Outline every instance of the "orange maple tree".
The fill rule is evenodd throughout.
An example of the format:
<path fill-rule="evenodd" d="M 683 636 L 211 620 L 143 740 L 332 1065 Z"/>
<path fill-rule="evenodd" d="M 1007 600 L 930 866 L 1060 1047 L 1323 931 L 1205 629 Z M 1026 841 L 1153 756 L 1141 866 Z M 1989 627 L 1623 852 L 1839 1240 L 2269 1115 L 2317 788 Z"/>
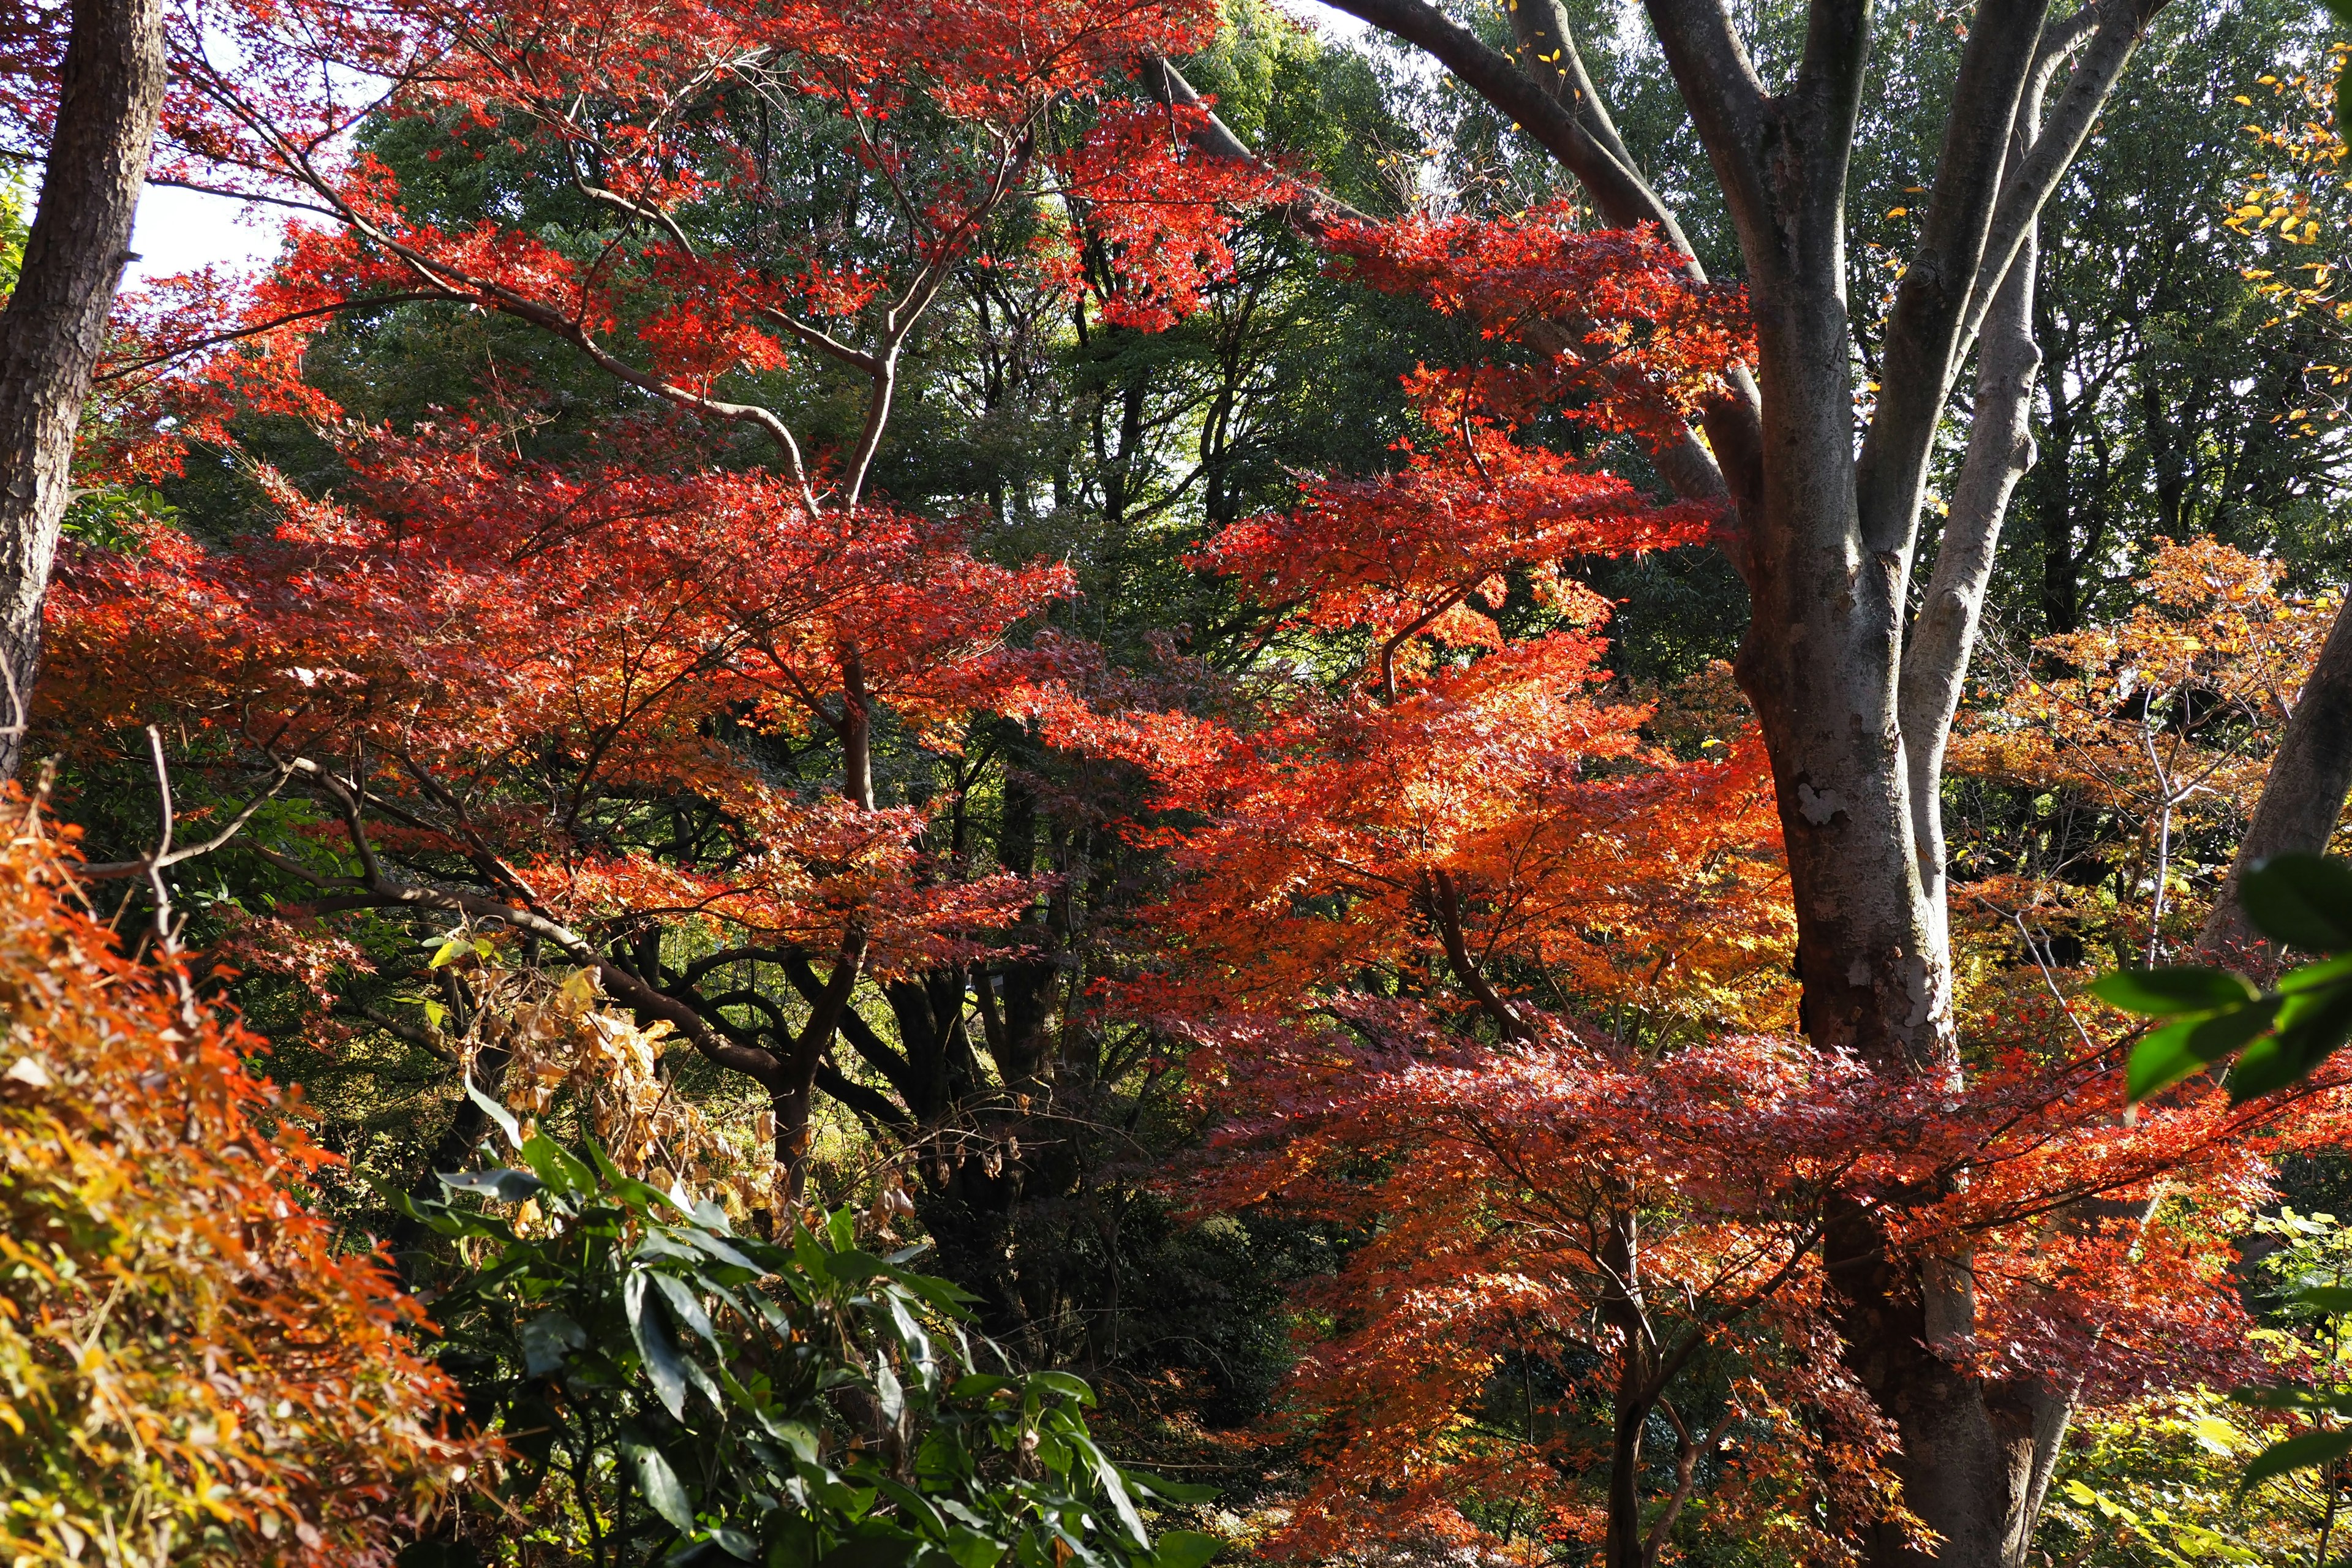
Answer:
<path fill-rule="evenodd" d="M 303 1131 L 299 1101 L 247 1069 L 264 1043 L 198 1004 L 178 958 L 139 963 L 81 906 L 73 853 L 20 795 L 0 806 L 0 976 L 13 1020 L 0 1079 L 0 1548 L 16 1563 L 388 1564 L 401 1534 L 496 1453 L 496 1445 L 445 1433 L 457 1390 L 412 1337 L 425 1318 L 379 1256 L 350 1249 L 332 1222 L 304 1208 L 303 1194 L 336 1159 Z"/>

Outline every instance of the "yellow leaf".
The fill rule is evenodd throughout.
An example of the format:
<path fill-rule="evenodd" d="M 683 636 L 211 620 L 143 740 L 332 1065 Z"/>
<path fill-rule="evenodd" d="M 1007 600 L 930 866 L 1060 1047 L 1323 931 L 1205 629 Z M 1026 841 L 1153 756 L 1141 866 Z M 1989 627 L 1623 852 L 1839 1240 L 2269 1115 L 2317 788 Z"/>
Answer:
<path fill-rule="evenodd" d="M 1898 206 L 1889 210 L 1886 216 L 1890 218 L 1898 218 L 1906 216 L 1908 208 Z"/>

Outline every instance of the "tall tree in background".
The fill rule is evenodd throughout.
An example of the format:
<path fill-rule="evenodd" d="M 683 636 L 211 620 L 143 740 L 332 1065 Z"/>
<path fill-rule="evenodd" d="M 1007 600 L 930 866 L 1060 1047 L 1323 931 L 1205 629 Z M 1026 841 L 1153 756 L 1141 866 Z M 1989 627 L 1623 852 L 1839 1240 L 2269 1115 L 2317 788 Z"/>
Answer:
<path fill-rule="evenodd" d="M 133 220 L 166 90 L 163 0 L 77 0 L 52 102 L 45 92 L 22 90 L 16 77 L 2 106 L 21 125 L 49 120 L 49 136 L 41 193 L 14 291 L 0 316 L 0 668 L 16 700 L 0 724 L 0 777 L 14 773 L 23 744 L 25 709 L 39 663 L 42 605 L 69 495 L 76 434 L 104 343 L 108 317 L 129 252 Z M 10 53 L 26 52 L 34 65 L 57 39 L 38 25 L 9 39 Z"/>

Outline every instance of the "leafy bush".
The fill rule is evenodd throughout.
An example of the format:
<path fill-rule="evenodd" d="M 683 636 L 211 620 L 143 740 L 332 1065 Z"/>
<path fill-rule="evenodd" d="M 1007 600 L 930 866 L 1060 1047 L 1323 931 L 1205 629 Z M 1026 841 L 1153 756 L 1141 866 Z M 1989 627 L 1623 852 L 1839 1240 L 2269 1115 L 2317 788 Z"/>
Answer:
<path fill-rule="evenodd" d="M 1199 1500 L 1199 1492 L 1118 1469 L 1094 1442 L 1081 1413 L 1092 1393 L 1068 1373 L 982 1372 L 956 1287 L 859 1248 L 846 1208 L 777 1244 L 735 1233 L 718 1205 L 631 1178 L 592 1142 L 574 1154 L 470 1089 L 527 1166 L 444 1177 L 441 1200 L 387 1195 L 471 1259 L 472 1268 L 435 1302 L 446 1341 L 442 1361 L 465 1386 L 469 1415 L 502 1432 L 513 1453 L 479 1535 L 514 1556 L 540 1545 L 594 1565 L 740 1560 L 778 1568 L 989 1568 L 1004 1563 L 1023 1568 L 1201 1568 L 1216 1543 L 1196 1531 L 1148 1532 L 1139 1502 Z M 410 1564 L 479 1562 L 480 1552 L 455 1532 L 404 1557 Z"/>
<path fill-rule="evenodd" d="M 395 1535 L 483 1459 L 483 1445 L 450 1442 L 440 1428 L 456 1390 L 416 1350 L 410 1333 L 423 1315 L 376 1257 L 338 1248 L 331 1226 L 299 1206 L 299 1186 L 335 1159 L 301 1131 L 288 1098 L 243 1065 L 263 1042 L 195 1005 L 175 965 L 138 963 L 119 951 L 113 933 L 75 907 L 70 861 L 22 802 L 0 809 L 0 997 L 10 1028 L 0 1051 L 0 1562 L 29 1563 L 359 1565 L 389 1562 Z"/>

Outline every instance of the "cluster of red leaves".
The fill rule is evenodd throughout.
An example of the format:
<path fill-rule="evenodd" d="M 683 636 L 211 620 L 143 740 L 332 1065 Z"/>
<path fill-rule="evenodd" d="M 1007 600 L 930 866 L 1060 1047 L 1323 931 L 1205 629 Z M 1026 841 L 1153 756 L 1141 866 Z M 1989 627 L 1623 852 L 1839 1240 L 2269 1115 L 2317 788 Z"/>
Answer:
<path fill-rule="evenodd" d="M 1291 1409 L 1313 1462 L 1312 1484 L 1274 1548 L 1310 1559 L 1398 1539 L 1492 1547 L 1534 1536 L 1594 1538 L 1633 1325 L 1664 1353 L 1689 1344 L 1688 1382 L 1668 1391 L 1676 1425 L 1726 1424 L 1708 1490 L 1711 1526 L 1777 1539 L 1793 1557 L 1834 1556 L 1838 1546 L 1802 1521 L 1885 1513 L 1892 1436 L 1843 1362 L 1822 1258 L 1830 1194 L 1874 1208 L 1905 1252 L 1948 1260 L 1973 1281 L 1975 1331 L 1936 1347 L 1982 1376 L 2072 1383 L 2094 1404 L 2261 1373 L 2232 1279 L 2236 1238 L 2279 1151 L 2341 1138 L 2352 1110 L 2344 1074 L 2284 1106 L 2238 1111 L 2213 1088 L 2123 1121 L 2111 1056 L 2055 1071 L 2019 1058 L 1966 1088 L 1885 1077 L 1787 1038 L 1729 1036 L 1651 1057 L 1543 1018 L 1529 1041 L 1491 1047 L 1465 1040 L 1418 1001 L 1355 997 L 1329 1008 L 1329 1024 L 1263 1015 L 1204 1032 L 1200 1057 L 1224 1117 L 1191 1200 L 1324 1220 L 1360 1237 L 1339 1273 L 1307 1292 L 1330 1331 L 1307 1342 Z"/>
<path fill-rule="evenodd" d="M 923 813 L 803 797 L 770 782 L 722 730 L 803 737 L 845 724 L 848 691 L 939 747 L 955 746 L 962 719 L 1022 671 L 1003 634 L 1069 584 L 1061 567 L 999 568 L 974 558 L 949 529 L 882 510 L 810 515 L 792 485 L 761 474 L 682 471 L 618 458 L 572 469 L 513 458 L 499 430 L 459 422 L 404 437 L 373 432 L 351 444 L 352 484 L 328 502 L 278 486 L 278 529 L 215 551 L 158 528 L 136 552 L 68 552 L 51 597 L 46 689 L 67 748 L 163 718 L 265 760 L 328 759 L 371 776 L 383 847 L 466 863 L 561 919 L 722 917 L 778 939 L 822 946 L 856 921 L 884 971 L 936 962 L 963 931 L 1001 923 L 1033 890 L 1014 878 L 942 885 L 916 872 Z M 630 803 L 691 798 L 719 816 L 734 847 L 722 867 L 688 868 L 627 847 Z"/>
<path fill-rule="evenodd" d="M 16 1563 L 124 1562 L 344 1565 L 389 1563 L 394 1534 L 493 1455 L 477 1440 L 451 1440 L 442 1427 L 457 1391 L 410 1338 L 422 1315 L 378 1257 L 352 1252 L 298 1195 L 335 1158 L 302 1132 L 297 1103 L 245 1068 L 264 1043 L 188 1001 L 184 981 L 123 957 L 114 935 L 77 908 L 71 861 L 19 798 L 7 806 L 0 864 L 0 982 L 13 1023 L 0 1071 L 0 1550 Z"/>
<path fill-rule="evenodd" d="M 1520 359 L 1446 370 L 1431 379 L 1424 401 L 1468 403 L 1503 421 L 1517 422 L 1541 412 L 1569 418 L 1598 431 L 1630 433 L 1651 440 L 1677 438 L 1689 416 L 1723 389 L 1731 366 L 1754 361 L 1753 331 L 1743 287 L 1695 283 L 1678 249 L 1649 225 L 1629 230 L 1586 230 L 1573 204 L 1559 200 L 1505 219 L 1415 219 L 1339 230 L 1330 240 L 1349 273 L 1379 289 L 1415 294 L 1442 312 L 1470 318 L 1488 341 L 1520 351 Z"/>
<path fill-rule="evenodd" d="M 318 215 L 326 226 L 297 227 L 286 266 L 235 300 L 208 282 L 133 310 L 109 378 L 136 387 L 140 370 L 212 348 L 212 363 L 162 388 L 171 438 L 158 441 L 151 406 L 143 466 L 169 467 L 174 442 L 217 438 L 224 413 L 318 401 L 299 376 L 300 342 L 340 311 L 391 300 L 438 299 L 509 316 L 572 343 L 616 375 L 683 406 L 733 418 L 719 384 L 774 374 L 808 351 L 866 375 L 880 375 L 954 267 L 1021 268 L 1041 287 L 1077 289 L 1092 253 L 1110 315 L 1131 325 L 1160 328 L 1197 306 L 1202 288 L 1232 268 L 1226 232 L 1283 180 L 1193 153 L 1182 133 L 1200 110 L 1139 110 L 1118 101 L 1134 58 L 1191 52 L 1213 35 L 1219 11 L 1210 0 L 1060 0 L 1014 7 L 961 0 L 769 5 L 733 0 L 517 0 L 488 16 L 429 0 L 354 9 L 302 0 L 188 1 L 173 20 L 175 82 L 161 163 L 189 184 L 270 198 Z M 352 145 L 352 131 L 422 118 L 440 142 L 436 158 L 507 155 L 555 171 L 609 220 L 602 237 L 539 234 L 495 210 L 465 217 L 421 214 L 387 165 Z M 840 164 L 814 188 L 782 168 L 758 127 L 780 106 Z M 1049 113 L 1084 111 L 1094 128 L 1062 152 Z M 751 244 L 740 228 L 745 214 L 763 215 Z"/>
<path fill-rule="evenodd" d="M 1191 139 L 1210 112 L 1202 107 L 1166 106 L 1107 106 L 1086 138 L 1056 162 L 1063 190 L 1081 213 L 1080 237 L 1098 247 L 1109 278 L 1100 305 L 1106 321 L 1144 331 L 1161 331 L 1198 308 L 1204 287 L 1234 271 L 1227 215 L 1282 198 L 1289 182 L 1265 165 L 1202 156 Z M 1072 247 L 1065 286 L 1075 289 L 1083 272 L 1082 257 Z"/>

